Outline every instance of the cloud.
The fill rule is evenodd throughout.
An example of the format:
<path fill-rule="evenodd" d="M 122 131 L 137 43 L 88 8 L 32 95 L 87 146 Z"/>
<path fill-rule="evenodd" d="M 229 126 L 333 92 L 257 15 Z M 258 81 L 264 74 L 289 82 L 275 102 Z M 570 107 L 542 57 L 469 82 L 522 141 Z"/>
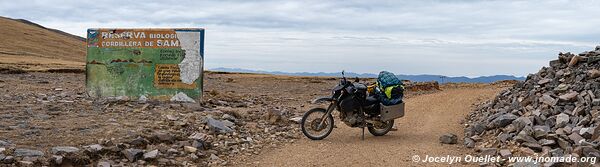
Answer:
<path fill-rule="evenodd" d="M 296 72 L 303 71 L 315 72 L 320 71 L 330 72 L 343 70 L 375 73 L 383 69 L 406 74 L 438 74 L 458 76 L 463 75 L 473 76 L 501 74 L 524 75 L 535 72 L 562 51 L 580 52 L 592 49 L 597 45 L 600 32 L 600 13 L 596 11 L 600 2 L 589 0 L 508 1 L 492 0 L 470 0 L 376 1 L 277 1 L 273 0 L 243 1 L 230 0 L 218 1 L 178 1 L 174 2 L 154 1 L 123 1 L 109 0 L 87 1 L 39 1 L 25 2 L 0 1 L 0 15 L 16 18 L 22 18 L 78 35 L 84 35 L 87 28 L 98 27 L 203 27 L 207 29 L 206 44 L 206 68 L 233 67 Z"/>

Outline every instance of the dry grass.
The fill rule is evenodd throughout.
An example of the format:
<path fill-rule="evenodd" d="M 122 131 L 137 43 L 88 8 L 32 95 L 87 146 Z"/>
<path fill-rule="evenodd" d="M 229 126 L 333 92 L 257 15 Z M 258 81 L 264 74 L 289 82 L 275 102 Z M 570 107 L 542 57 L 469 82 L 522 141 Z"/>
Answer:
<path fill-rule="evenodd" d="M 26 71 L 41 71 L 61 69 L 83 69 L 85 60 L 85 42 L 78 40 L 74 38 L 33 25 L 6 18 L 0 17 L 0 67 L 9 67 L 22 69 Z"/>

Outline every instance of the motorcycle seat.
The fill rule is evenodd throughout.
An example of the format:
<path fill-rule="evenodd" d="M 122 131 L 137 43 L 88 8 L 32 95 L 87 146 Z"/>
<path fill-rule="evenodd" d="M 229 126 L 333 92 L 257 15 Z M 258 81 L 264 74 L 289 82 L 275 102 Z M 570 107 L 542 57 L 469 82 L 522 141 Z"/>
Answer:
<path fill-rule="evenodd" d="M 367 86 L 363 84 L 359 83 L 355 83 L 353 84 L 356 89 L 359 90 L 363 90 L 363 91 L 367 89 Z"/>
<path fill-rule="evenodd" d="M 374 104 L 378 104 L 379 103 L 378 99 L 372 96 L 368 96 L 365 101 L 365 106 L 370 106 Z"/>

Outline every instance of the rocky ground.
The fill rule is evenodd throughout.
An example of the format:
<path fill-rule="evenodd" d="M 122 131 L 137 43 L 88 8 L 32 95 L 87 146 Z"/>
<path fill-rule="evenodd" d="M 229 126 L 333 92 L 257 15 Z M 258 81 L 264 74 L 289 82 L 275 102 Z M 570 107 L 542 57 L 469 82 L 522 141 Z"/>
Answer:
<path fill-rule="evenodd" d="M 538 73 L 529 75 L 525 81 L 517 83 L 510 89 L 502 92 L 493 100 L 481 104 L 469 115 L 465 132 L 464 144 L 468 147 L 475 148 L 483 155 L 501 156 L 505 158 L 513 156 L 552 157 L 581 157 L 600 158 L 600 130 L 598 126 L 600 122 L 600 45 L 593 50 L 581 53 L 577 55 L 570 53 L 560 53 L 557 60 L 550 61 L 549 66 L 542 68 Z M 542 162 L 534 165 L 555 166 L 568 165 L 567 163 Z M 488 165 L 516 165 L 506 162 Z M 591 162 L 583 162 L 578 164 L 586 166 Z M 573 165 L 578 163 L 569 163 Z"/>
<path fill-rule="evenodd" d="M 205 77 L 205 92 L 201 104 L 161 102 L 141 99 L 113 98 L 98 100 L 89 98 L 85 93 L 85 75 L 80 73 L 8 73 L 0 74 L 0 145 L 0 166 L 11 166 L 15 165 L 30 166 L 52 165 L 77 166 L 88 164 L 103 166 L 129 166 L 144 165 L 167 166 L 184 166 L 229 165 L 260 153 L 267 148 L 275 148 L 282 144 L 294 142 L 301 137 L 301 132 L 294 121 L 312 106 L 309 101 L 316 97 L 328 95 L 332 87 L 339 81 L 335 78 L 293 77 L 251 74 L 208 73 Z M 408 97 L 438 90 L 436 85 L 431 89 L 421 86 L 418 90 L 406 92 Z"/>

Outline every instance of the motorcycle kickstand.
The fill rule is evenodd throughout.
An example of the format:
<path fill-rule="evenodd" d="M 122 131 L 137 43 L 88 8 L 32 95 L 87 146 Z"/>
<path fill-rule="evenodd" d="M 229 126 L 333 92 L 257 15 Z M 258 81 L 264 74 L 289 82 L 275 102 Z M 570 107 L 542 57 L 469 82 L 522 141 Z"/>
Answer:
<path fill-rule="evenodd" d="M 362 139 L 364 142 L 365 130 L 364 125 L 362 128 Z"/>

